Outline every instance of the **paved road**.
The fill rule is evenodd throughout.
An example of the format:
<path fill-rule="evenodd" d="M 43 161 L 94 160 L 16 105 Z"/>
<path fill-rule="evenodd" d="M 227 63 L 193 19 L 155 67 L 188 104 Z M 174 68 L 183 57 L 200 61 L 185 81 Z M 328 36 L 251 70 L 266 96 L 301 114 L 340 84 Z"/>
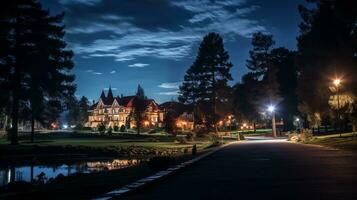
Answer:
<path fill-rule="evenodd" d="M 200 161 L 178 173 L 144 189 L 131 194 L 125 198 L 129 200 L 138 199 L 150 199 L 154 200 L 163 199 L 198 199 L 303 199 L 357 199 L 357 158 L 356 154 L 334 150 L 313 146 L 293 144 L 279 140 L 278 141 L 268 140 L 256 140 L 249 141 L 231 145 Z"/>

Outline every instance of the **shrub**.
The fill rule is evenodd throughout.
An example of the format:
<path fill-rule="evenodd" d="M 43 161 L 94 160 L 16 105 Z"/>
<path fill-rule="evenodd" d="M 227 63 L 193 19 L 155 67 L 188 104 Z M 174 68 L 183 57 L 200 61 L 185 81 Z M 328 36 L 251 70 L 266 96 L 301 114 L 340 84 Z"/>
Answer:
<path fill-rule="evenodd" d="M 313 137 L 312 131 L 308 129 L 303 129 L 301 133 L 300 134 L 296 132 L 294 132 L 290 134 L 288 134 L 288 139 L 289 141 L 298 142 L 306 142 L 312 139 Z"/>
<path fill-rule="evenodd" d="M 116 133 L 117 132 L 119 131 L 119 127 L 116 125 L 114 125 L 113 129 Z"/>
<path fill-rule="evenodd" d="M 184 137 L 177 137 L 175 141 L 175 143 L 184 144 L 188 143 L 187 142 L 186 138 Z"/>
<path fill-rule="evenodd" d="M 120 130 L 120 132 L 125 132 L 126 131 L 126 127 L 123 125 L 121 125 Z"/>
<path fill-rule="evenodd" d="M 192 141 L 194 137 L 194 134 L 192 133 L 187 133 L 185 137 L 188 141 Z"/>
<path fill-rule="evenodd" d="M 106 129 L 104 124 L 103 123 L 99 123 L 101 124 L 98 124 L 97 129 L 99 132 L 99 133 L 104 134 Z"/>
<path fill-rule="evenodd" d="M 156 129 L 152 129 L 148 131 L 148 134 L 152 134 L 157 133 Z"/>
<path fill-rule="evenodd" d="M 195 132 L 198 138 L 199 137 L 203 137 L 207 135 L 208 131 L 207 132 L 206 128 L 202 127 L 198 127 L 195 131 Z"/>
<path fill-rule="evenodd" d="M 168 168 L 175 163 L 175 159 L 173 157 L 165 156 L 156 156 L 158 157 L 154 157 L 149 160 L 148 165 L 152 170 L 157 171 L 164 170 Z"/>
<path fill-rule="evenodd" d="M 10 182 L 6 187 L 9 192 L 17 192 L 21 191 L 22 192 L 26 192 L 32 190 L 34 187 L 31 183 L 23 181 L 18 181 L 14 182 Z"/>
<path fill-rule="evenodd" d="M 109 127 L 107 131 L 108 135 L 111 135 L 113 130 L 112 127 Z"/>

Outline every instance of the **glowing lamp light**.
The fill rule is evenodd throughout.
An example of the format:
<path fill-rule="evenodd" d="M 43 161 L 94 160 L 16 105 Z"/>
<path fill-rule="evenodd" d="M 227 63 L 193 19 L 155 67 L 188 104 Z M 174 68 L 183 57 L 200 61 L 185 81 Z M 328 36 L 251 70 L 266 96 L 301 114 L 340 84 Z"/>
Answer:
<path fill-rule="evenodd" d="M 301 120 L 298 118 L 294 119 L 298 122 Z"/>
<path fill-rule="evenodd" d="M 246 127 L 248 125 L 245 123 L 243 123 L 243 127 Z"/>
<path fill-rule="evenodd" d="M 68 125 L 67 124 L 63 124 L 62 127 L 63 129 L 67 129 L 68 127 Z"/>
<path fill-rule="evenodd" d="M 149 121 L 144 121 L 144 125 L 147 126 L 149 125 Z"/>
<path fill-rule="evenodd" d="M 275 106 L 271 105 L 268 106 L 268 111 L 270 112 L 274 112 L 275 110 Z"/>
<path fill-rule="evenodd" d="M 339 86 L 341 82 L 341 80 L 339 79 L 335 79 L 333 82 L 333 83 L 335 86 Z"/>

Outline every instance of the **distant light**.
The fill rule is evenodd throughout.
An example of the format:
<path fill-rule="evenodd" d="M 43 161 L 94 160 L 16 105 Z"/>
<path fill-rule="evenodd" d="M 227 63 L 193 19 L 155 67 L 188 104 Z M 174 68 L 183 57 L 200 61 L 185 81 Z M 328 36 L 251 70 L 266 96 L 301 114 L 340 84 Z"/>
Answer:
<path fill-rule="evenodd" d="M 270 112 L 274 112 L 275 110 L 275 106 L 271 105 L 268 106 L 268 111 Z"/>
<path fill-rule="evenodd" d="M 341 80 L 339 79 L 335 79 L 333 82 L 333 83 L 335 86 L 339 86 L 341 82 Z"/>
<path fill-rule="evenodd" d="M 299 122 L 301 120 L 298 118 L 296 118 L 296 121 Z"/>
<path fill-rule="evenodd" d="M 63 129 L 67 129 L 68 127 L 68 125 L 67 124 L 63 124 L 62 127 Z"/>

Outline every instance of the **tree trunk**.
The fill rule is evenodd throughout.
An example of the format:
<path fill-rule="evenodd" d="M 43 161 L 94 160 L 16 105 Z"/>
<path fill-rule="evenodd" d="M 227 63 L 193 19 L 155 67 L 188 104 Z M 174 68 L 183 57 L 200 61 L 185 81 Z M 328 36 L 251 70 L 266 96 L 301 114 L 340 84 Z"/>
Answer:
<path fill-rule="evenodd" d="M 7 130 L 8 120 L 8 116 L 9 115 L 5 114 L 5 117 L 3 131 L 6 132 Z"/>
<path fill-rule="evenodd" d="M 12 120 L 11 137 L 11 144 L 14 145 L 18 144 L 18 140 L 17 136 L 18 132 L 18 121 L 19 103 L 19 99 L 17 93 L 18 92 L 14 92 L 13 97 L 12 111 L 11 116 Z"/>
<path fill-rule="evenodd" d="M 34 143 L 35 127 L 35 123 L 34 114 L 32 111 L 31 122 L 31 143 Z"/>

